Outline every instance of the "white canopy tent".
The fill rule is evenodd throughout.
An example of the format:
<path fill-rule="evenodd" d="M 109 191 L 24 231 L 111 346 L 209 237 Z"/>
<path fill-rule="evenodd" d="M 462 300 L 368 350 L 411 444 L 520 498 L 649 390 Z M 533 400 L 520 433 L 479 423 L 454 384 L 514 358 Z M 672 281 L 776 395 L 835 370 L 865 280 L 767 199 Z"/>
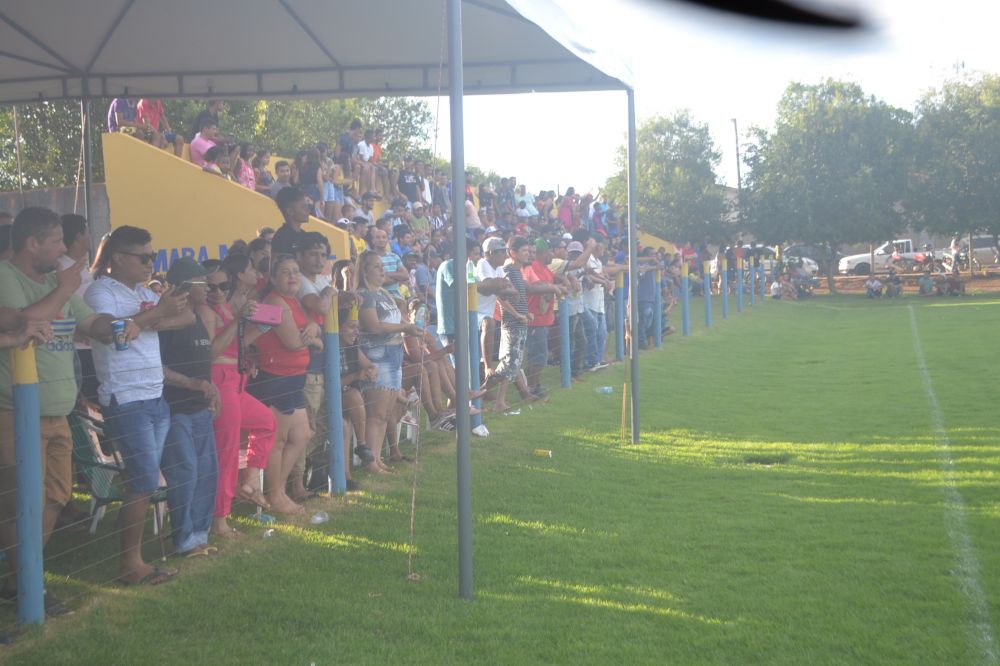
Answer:
<path fill-rule="evenodd" d="M 0 103 L 92 97 L 222 97 L 226 98 L 337 97 L 437 94 L 439 62 L 448 62 L 447 50 L 442 51 L 445 27 L 445 3 L 441 0 L 358 0 L 351 2 L 312 0 L 102 0 L 78 2 L 62 0 L 0 1 Z M 581 43 L 569 18 L 550 0 L 464 0 L 462 32 L 464 50 L 463 73 L 466 94 L 624 89 L 632 84 L 629 68 L 602 46 Z"/>
<path fill-rule="evenodd" d="M 453 210 L 464 209 L 463 95 L 529 92 L 624 90 L 628 93 L 630 238 L 635 238 L 635 125 L 631 68 L 601 45 L 586 43 L 561 8 L 551 0 L 325 0 L 39 0 L 0 0 L 0 104 L 79 99 L 88 113 L 91 98 L 129 97 L 312 98 L 449 94 L 451 109 Z M 472 597 L 471 484 L 469 402 L 469 330 L 458 325 L 456 359 L 458 422 L 459 593 L 465 598 Z M 638 364 L 632 350 L 632 439 L 638 441 Z M 464 215 L 455 215 L 455 263 L 466 264 Z M 468 301 L 464 284 L 456 284 L 456 321 L 464 321 Z M 85 143 L 85 211 L 89 204 L 90 138 Z M 636 295 L 635 271 L 630 271 L 632 300 Z M 448 62 L 462 62 L 462 68 L 448 68 Z M 629 252 L 630 263 L 635 261 L 634 241 Z"/>

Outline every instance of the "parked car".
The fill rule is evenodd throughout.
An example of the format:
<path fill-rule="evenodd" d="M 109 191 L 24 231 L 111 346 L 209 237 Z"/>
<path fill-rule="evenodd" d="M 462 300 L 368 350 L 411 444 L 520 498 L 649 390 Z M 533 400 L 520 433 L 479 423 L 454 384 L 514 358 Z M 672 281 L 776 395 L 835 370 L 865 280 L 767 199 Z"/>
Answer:
<path fill-rule="evenodd" d="M 828 249 L 824 246 L 811 244 L 794 244 L 783 248 L 782 252 L 784 257 L 789 258 L 808 258 L 812 260 L 817 264 L 819 273 L 825 275 L 827 271 L 827 266 L 830 261 Z M 836 257 L 831 260 L 835 261 Z"/>
<path fill-rule="evenodd" d="M 981 235 L 972 237 L 972 255 L 979 267 L 989 266 L 1000 262 L 1000 258 L 994 237 L 990 235 Z"/>
<path fill-rule="evenodd" d="M 916 263 L 923 262 L 925 254 L 918 250 L 911 239 L 898 239 L 891 241 L 887 241 L 874 250 L 875 272 L 887 270 L 894 261 L 906 260 Z M 868 275 L 872 270 L 871 262 L 873 255 L 869 252 L 841 257 L 838 263 L 838 272 L 842 274 Z"/>

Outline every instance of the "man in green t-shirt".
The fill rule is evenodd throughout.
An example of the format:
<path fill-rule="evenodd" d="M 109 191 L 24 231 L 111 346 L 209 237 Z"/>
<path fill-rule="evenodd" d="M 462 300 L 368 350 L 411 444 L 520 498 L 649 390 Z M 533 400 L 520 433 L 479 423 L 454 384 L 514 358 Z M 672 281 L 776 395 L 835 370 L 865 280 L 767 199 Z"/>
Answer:
<path fill-rule="evenodd" d="M 110 342 L 112 317 L 96 314 L 74 293 L 81 283 L 81 273 L 85 260 L 81 259 L 63 270 L 56 270 L 59 257 L 65 253 L 61 220 L 52 210 L 30 206 L 18 214 L 11 229 L 13 258 L 0 263 L 0 308 L 18 309 L 22 318 L 30 322 L 45 321 L 51 325 L 51 337 L 36 348 L 41 413 L 40 442 L 42 458 L 44 501 L 42 516 L 43 542 L 47 542 L 61 509 L 70 500 L 72 488 L 71 460 L 72 440 L 66 417 L 74 407 L 78 391 L 74 369 L 75 337 L 93 337 L 105 342 Z M 11 573 L 17 569 L 16 496 L 16 465 L 10 353 L 0 354 L 0 547 L 4 550 Z M 46 612 L 53 614 L 67 610 L 55 598 L 46 594 Z M 0 594 L 4 597 L 16 596 L 15 577 L 10 576 Z"/>

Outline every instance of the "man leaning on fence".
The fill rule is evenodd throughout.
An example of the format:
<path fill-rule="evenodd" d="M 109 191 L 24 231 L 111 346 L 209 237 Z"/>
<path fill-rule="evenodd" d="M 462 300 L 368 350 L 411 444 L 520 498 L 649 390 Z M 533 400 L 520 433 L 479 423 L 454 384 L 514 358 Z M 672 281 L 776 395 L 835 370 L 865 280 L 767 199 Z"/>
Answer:
<path fill-rule="evenodd" d="M 58 260 L 66 251 L 60 217 L 49 209 L 29 206 L 18 214 L 12 228 L 13 259 L 0 263 L 0 306 L 17 309 L 27 321 L 50 321 L 52 336 L 36 349 L 41 415 L 40 442 L 43 476 L 41 483 L 44 493 L 42 520 L 43 544 L 48 541 L 60 511 L 71 498 L 72 484 L 71 463 L 72 441 L 67 419 L 77 400 L 77 385 L 74 368 L 74 337 L 91 337 L 110 342 L 112 317 L 95 314 L 75 292 L 80 285 L 84 258 L 59 271 Z M 10 353 L 6 350 L 0 352 L 0 542 L 10 571 L 0 595 L 9 599 L 16 598 L 17 547 L 16 518 L 16 465 Z M 46 594 L 45 607 L 49 615 L 67 611 L 51 594 Z"/>

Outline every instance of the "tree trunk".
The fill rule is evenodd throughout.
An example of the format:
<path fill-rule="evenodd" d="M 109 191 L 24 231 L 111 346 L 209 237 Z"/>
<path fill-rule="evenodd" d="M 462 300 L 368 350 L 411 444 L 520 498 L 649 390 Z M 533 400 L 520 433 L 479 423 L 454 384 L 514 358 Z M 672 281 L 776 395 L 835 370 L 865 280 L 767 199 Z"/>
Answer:
<path fill-rule="evenodd" d="M 838 259 L 837 255 L 832 244 L 825 243 L 827 259 L 826 264 L 826 274 L 828 289 L 830 294 L 837 294 L 834 277 L 837 265 Z"/>

